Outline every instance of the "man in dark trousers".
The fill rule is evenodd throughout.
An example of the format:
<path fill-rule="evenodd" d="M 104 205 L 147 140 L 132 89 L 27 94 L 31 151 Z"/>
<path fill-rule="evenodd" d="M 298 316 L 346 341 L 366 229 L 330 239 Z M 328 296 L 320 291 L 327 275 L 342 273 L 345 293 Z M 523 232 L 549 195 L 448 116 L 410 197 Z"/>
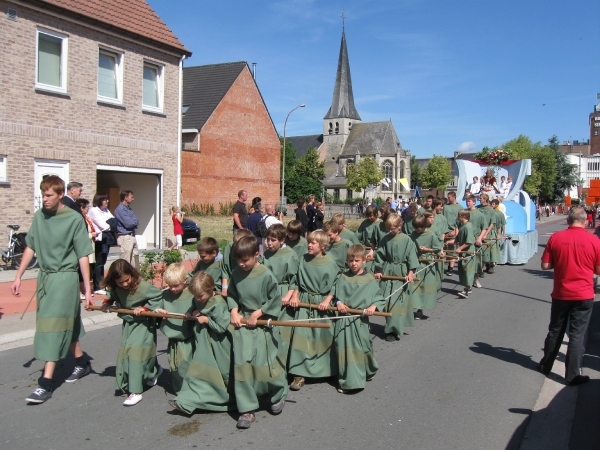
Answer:
<path fill-rule="evenodd" d="M 594 285 L 594 274 L 600 275 L 600 242 L 597 237 L 586 232 L 585 227 L 587 216 L 583 208 L 577 207 L 570 210 L 567 221 L 569 228 L 553 234 L 546 245 L 542 258 L 541 269 L 546 270 L 554 269 L 554 286 L 552 294 L 551 318 L 544 346 L 544 355 L 538 366 L 538 370 L 545 375 L 549 374 L 560 349 L 568 323 L 569 323 L 569 340 L 565 363 L 566 369 L 565 378 L 567 385 L 574 386 L 589 381 L 589 376 L 580 374 L 583 355 L 585 350 L 585 337 L 591 314 L 595 294 Z"/>

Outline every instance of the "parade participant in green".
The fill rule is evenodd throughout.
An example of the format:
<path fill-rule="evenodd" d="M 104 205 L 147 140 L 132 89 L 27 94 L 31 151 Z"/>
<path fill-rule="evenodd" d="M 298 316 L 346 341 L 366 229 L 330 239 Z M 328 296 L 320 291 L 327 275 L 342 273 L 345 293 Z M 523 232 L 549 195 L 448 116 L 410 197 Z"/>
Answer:
<path fill-rule="evenodd" d="M 458 215 L 460 226 L 458 235 L 456 239 L 457 252 L 473 252 L 475 248 L 474 244 L 476 240 L 470 218 L 474 214 L 469 210 L 461 210 Z M 476 275 L 477 264 L 476 257 L 472 253 L 456 254 L 462 257 L 459 261 L 459 283 L 464 286 L 464 290 L 457 295 L 463 298 L 467 298 L 472 291 L 471 286 L 473 285 Z"/>
<path fill-rule="evenodd" d="M 356 233 L 361 244 L 366 247 L 367 252 L 365 268 L 370 271 L 372 271 L 373 267 L 374 252 L 377 247 L 375 236 L 375 232 L 379 225 L 380 221 L 377 209 L 374 205 L 368 205 L 365 211 L 366 218 L 360 225 Z"/>
<path fill-rule="evenodd" d="M 301 259 L 297 277 L 298 289 L 293 295 L 289 305 L 296 308 L 300 302 L 319 305 L 319 310 L 302 308 L 297 309 L 295 319 L 324 318 L 330 317 L 335 314 L 325 310 L 330 304 L 328 297 L 335 282 L 339 275 L 339 267 L 331 257 L 325 253 L 329 245 L 329 236 L 323 231 L 314 231 L 308 238 L 308 253 Z M 289 373 L 295 377 L 289 388 L 295 390 L 300 390 L 305 383 L 305 378 L 323 378 L 337 375 L 337 362 L 332 354 L 333 344 L 333 328 L 295 328 L 292 333 L 288 366 Z M 329 321 L 324 320 L 320 323 Z"/>
<path fill-rule="evenodd" d="M 167 401 L 172 407 L 186 414 L 192 414 L 196 409 L 221 412 L 235 409 L 235 402 L 233 398 L 233 388 L 230 375 L 231 351 L 231 336 L 228 330 L 230 316 L 226 301 L 222 296 L 215 293 L 214 280 L 210 274 L 203 272 L 199 272 L 192 277 L 188 290 L 194 297 L 194 305 L 186 316 L 193 319 L 195 344 L 193 356 L 181 387 L 175 399 Z"/>
<path fill-rule="evenodd" d="M 264 265 L 270 269 L 277 279 L 280 293 L 282 300 L 282 306 L 278 318 L 280 320 L 290 320 L 294 318 L 296 312 L 294 308 L 290 307 L 289 303 L 295 290 L 297 290 L 297 275 L 299 264 L 298 256 L 294 250 L 284 245 L 285 243 L 286 229 L 281 224 L 273 224 L 267 231 L 264 243 L 267 249 L 264 253 L 263 257 Z M 292 332 L 292 327 L 281 327 L 280 332 L 283 344 L 283 351 L 286 364 Z"/>
<path fill-rule="evenodd" d="M 176 394 L 180 390 L 194 352 L 194 336 L 193 327 L 191 322 L 170 318 L 162 318 L 160 325 L 160 330 L 168 339 L 167 350 L 173 389 Z M 163 279 L 168 288 L 162 292 L 162 296 L 158 302 L 148 303 L 148 307 L 157 312 L 166 314 L 170 313 L 181 314 L 189 313 L 193 305 L 193 295 L 186 287 L 188 274 L 182 263 L 169 265 L 164 272 Z"/>
<path fill-rule="evenodd" d="M 458 213 L 463 207 L 457 203 L 456 194 L 455 192 L 449 192 L 447 197 L 449 203 L 443 206 L 443 214 L 447 221 L 448 229 L 445 237 L 449 239 L 446 243 L 446 249 L 451 250 L 455 249 L 454 242 L 454 238 L 457 236 L 459 227 L 458 218 Z M 452 276 L 455 262 L 450 259 L 446 273 L 447 276 Z"/>
<path fill-rule="evenodd" d="M 347 270 L 347 250 L 352 244 L 351 242 L 341 237 L 339 226 L 332 221 L 329 221 L 323 224 L 323 229 L 327 234 L 330 241 L 330 245 L 326 252 L 337 264 L 341 272 Z"/>
<path fill-rule="evenodd" d="M 346 314 L 348 308 L 364 310 L 364 316 L 336 320 L 334 326 L 334 339 L 338 363 L 338 392 L 343 393 L 365 388 L 366 382 L 371 380 L 379 368 L 374 356 L 373 344 L 370 335 L 369 318 L 377 309 L 381 311 L 386 304 L 381 294 L 379 284 L 372 275 L 363 268 L 365 260 L 365 248 L 361 245 L 353 245 L 347 250 L 348 271 L 340 276 L 334 286 L 330 295 L 341 315 Z"/>
<path fill-rule="evenodd" d="M 505 231 L 506 221 L 506 217 L 504 213 L 499 209 L 500 201 L 499 199 L 495 199 L 491 201 L 491 205 L 494 210 L 495 216 L 495 228 L 497 236 L 496 235 L 497 239 L 494 243 L 491 249 L 491 261 L 493 265 L 492 267 L 501 262 L 501 246 L 503 241 L 506 237 Z"/>
<path fill-rule="evenodd" d="M 233 333 L 234 387 L 237 409 L 241 413 L 236 426 L 242 429 L 249 428 L 255 420 L 255 412 L 259 407 L 259 401 L 270 402 L 270 413 L 277 414 L 282 412 L 287 394 L 285 360 L 279 327 L 256 327 L 256 322 L 259 318 L 270 319 L 277 319 L 281 310 L 281 297 L 276 277 L 268 268 L 258 262 L 258 242 L 254 236 L 240 238 L 233 247 L 233 254 L 239 266 L 233 271 L 230 282 L 227 301 L 230 309 L 230 323 L 236 327 Z M 246 318 L 246 326 L 242 327 L 241 318 Z"/>
<path fill-rule="evenodd" d="M 287 236 L 286 234 L 285 242 L 286 246 L 292 248 L 296 253 L 299 260 L 307 251 L 307 243 L 306 238 L 303 237 L 304 230 L 300 221 L 293 220 L 288 223 L 286 228 Z"/>
<path fill-rule="evenodd" d="M 330 221 L 338 227 L 340 236 L 343 239 L 345 239 L 351 242 L 351 244 L 359 244 L 360 242 L 358 236 L 352 231 L 347 228 L 345 222 L 345 218 L 343 214 L 339 213 L 334 213 Z"/>
<path fill-rule="evenodd" d="M 481 204 L 478 209 L 485 216 L 487 225 L 484 238 L 495 239 L 497 236 L 497 231 L 495 225 L 496 219 L 495 210 L 490 206 L 489 195 L 484 193 L 480 197 Z M 494 272 L 492 257 L 492 250 L 493 246 L 491 242 L 482 250 L 482 259 L 485 269 L 488 274 L 493 274 Z"/>
<path fill-rule="evenodd" d="M 389 233 L 382 241 L 375 256 L 375 279 L 381 279 L 382 275 L 407 277 L 405 281 L 412 282 L 415 270 L 419 265 L 415 243 L 405 234 L 401 234 L 402 220 L 398 214 L 391 214 L 385 223 Z M 413 326 L 414 320 L 412 302 L 410 298 L 410 288 L 402 287 L 405 282 L 396 280 L 383 280 L 381 289 L 383 294 L 387 299 L 386 311 L 392 313 L 392 317 L 387 317 L 385 329 L 386 341 L 391 342 L 400 340 L 405 326 Z"/>
<path fill-rule="evenodd" d="M 160 302 L 162 292 L 142 278 L 140 272 L 124 259 L 118 259 L 111 266 L 102 284 L 102 288 L 107 289 L 107 297 L 102 306 L 102 312 L 108 312 L 110 307 L 114 303 L 120 308 L 134 309 L 133 315 L 125 314 L 117 314 L 123 321 L 121 342 L 116 367 L 116 388 L 125 392 L 129 392 L 127 399 L 123 402 L 123 406 L 133 406 L 141 401 L 144 382 L 149 386 L 155 386 L 163 370 L 156 362 L 156 326 L 155 319 L 151 317 L 140 316 L 140 312 L 151 310 L 146 305 Z"/>
<path fill-rule="evenodd" d="M 432 211 L 433 207 L 433 202 L 434 198 L 433 195 L 428 195 L 425 202 L 421 208 L 420 207 L 417 214 L 420 215 L 427 211 Z"/>
<path fill-rule="evenodd" d="M 466 199 L 467 208 L 470 212 L 469 224 L 470 222 L 475 239 L 475 243 L 477 254 L 474 258 L 476 262 L 476 269 L 474 278 L 473 287 L 481 288 L 481 284 L 478 278 L 484 278 L 482 262 L 481 248 L 486 231 L 488 227 L 486 216 L 483 215 L 475 205 L 476 199 L 474 195 L 469 195 Z"/>
<path fill-rule="evenodd" d="M 403 216 L 404 217 L 401 232 L 409 236 L 411 235 L 414 230 L 412 223 L 413 219 L 418 215 L 419 208 L 418 204 L 413 202 L 409 205 L 408 209 Z"/>
<path fill-rule="evenodd" d="M 224 260 L 215 261 L 219 251 L 219 247 L 216 239 L 209 237 L 204 237 L 198 242 L 197 249 L 199 261 L 194 269 L 190 274 L 190 279 L 196 273 L 201 272 L 199 271 L 205 272 L 211 275 L 215 283 L 216 292 L 220 294 L 222 293 L 222 261 Z"/>
<path fill-rule="evenodd" d="M 82 351 L 79 340 L 85 333 L 81 320 L 79 278 L 77 270 L 78 265 L 84 280 L 90 280 L 88 255 L 93 251 L 85 222 L 80 214 L 62 204 L 65 191 L 64 181 L 57 176 L 47 176 L 40 184 L 43 207 L 34 214 L 33 221 L 26 238 L 27 245 L 11 289 L 13 295 L 20 296 L 21 277 L 35 254 L 40 266 L 36 290 L 37 301 L 36 316 L 36 331 L 34 337 L 34 358 L 45 362 L 42 376 L 38 380 L 39 386 L 25 401 L 37 404 L 45 402 L 51 397 L 54 386 L 52 380 L 57 361 L 66 357 L 70 350 L 76 358 L 76 366 L 66 382 L 73 382 L 90 373 L 91 368 Z M 90 284 L 84 283 L 86 306 L 93 305 Z"/>
<path fill-rule="evenodd" d="M 228 286 L 228 282 L 234 269 L 237 267 L 237 262 L 233 255 L 233 247 L 237 241 L 243 237 L 250 236 L 254 236 L 251 230 L 245 229 L 238 229 L 234 231 L 233 239 L 233 243 L 228 243 L 223 251 L 222 266 L 222 272 L 221 276 L 222 282 L 222 289 L 221 294 L 225 299 L 227 296 Z"/>
<path fill-rule="evenodd" d="M 411 288 L 411 295 L 413 306 L 416 310 L 414 318 L 418 320 L 424 320 L 429 317 L 423 314 L 423 309 L 432 310 L 435 308 L 437 301 L 437 294 L 439 290 L 439 281 L 437 264 L 432 265 L 428 260 L 433 259 L 439 256 L 443 256 L 443 244 L 435 231 L 427 227 L 427 218 L 423 214 L 413 219 L 413 226 L 415 230 L 410 236 L 415 244 L 419 261 L 419 270 L 424 269 L 418 273 L 420 280 L 412 283 Z"/>

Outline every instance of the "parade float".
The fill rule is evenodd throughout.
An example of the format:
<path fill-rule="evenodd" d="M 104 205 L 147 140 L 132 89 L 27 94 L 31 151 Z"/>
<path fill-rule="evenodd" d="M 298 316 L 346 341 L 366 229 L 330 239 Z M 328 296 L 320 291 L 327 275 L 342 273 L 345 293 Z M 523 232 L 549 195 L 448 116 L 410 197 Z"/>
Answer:
<path fill-rule="evenodd" d="M 538 250 L 538 233 L 536 229 L 535 205 L 523 187 L 526 177 L 531 175 L 531 159 L 516 160 L 509 151 L 501 149 L 487 149 L 476 154 L 473 161 L 456 159 L 458 171 L 457 197 L 462 205 L 466 205 L 464 195 L 476 175 L 481 180 L 489 169 L 497 181 L 503 176 L 512 177 L 513 182 L 507 194 L 503 196 L 502 204 L 506 207 L 506 231 L 507 239 L 503 240 L 501 247 L 501 264 L 525 264 Z M 494 190 L 489 200 L 502 195 Z M 496 184 L 500 189 L 500 181 Z"/>

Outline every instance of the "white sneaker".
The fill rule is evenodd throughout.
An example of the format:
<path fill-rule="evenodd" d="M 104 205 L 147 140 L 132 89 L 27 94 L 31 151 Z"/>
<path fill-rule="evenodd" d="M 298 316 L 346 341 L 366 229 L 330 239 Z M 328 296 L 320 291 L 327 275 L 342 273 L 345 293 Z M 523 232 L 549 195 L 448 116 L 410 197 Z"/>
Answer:
<path fill-rule="evenodd" d="M 145 384 L 148 384 L 146 385 L 151 387 L 156 385 L 159 378 L 163 372 L 163 368 L 160 366 L 158 366 L 158 370 L 156 375 Z"/>
<path fill-rule="evenodd" d="M 106 295 L 106 290 L 102 289 L 99 290 L 93 292 L 95 293 L 93 294 Z"/>
<path fill-rule="evenodd" d="M 142 394 L 137 394 L 131 393 L 128 397 L 123 403 L 124 406 L 133 406 L 142 401 Z"/>

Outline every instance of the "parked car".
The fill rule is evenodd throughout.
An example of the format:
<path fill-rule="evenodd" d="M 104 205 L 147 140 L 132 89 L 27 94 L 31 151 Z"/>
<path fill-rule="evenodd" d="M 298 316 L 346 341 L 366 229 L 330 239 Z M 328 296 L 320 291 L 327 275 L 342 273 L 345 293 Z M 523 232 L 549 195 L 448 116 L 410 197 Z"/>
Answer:
<path fill-rule="evenodd" d="M 196 242 L 200 240 L 201 236 L 201 230 L 199 226 L 193 221 L 185 218 L 182 222 L 182 226 L 184 233 L 182 239 L 183 244 Z"/>

